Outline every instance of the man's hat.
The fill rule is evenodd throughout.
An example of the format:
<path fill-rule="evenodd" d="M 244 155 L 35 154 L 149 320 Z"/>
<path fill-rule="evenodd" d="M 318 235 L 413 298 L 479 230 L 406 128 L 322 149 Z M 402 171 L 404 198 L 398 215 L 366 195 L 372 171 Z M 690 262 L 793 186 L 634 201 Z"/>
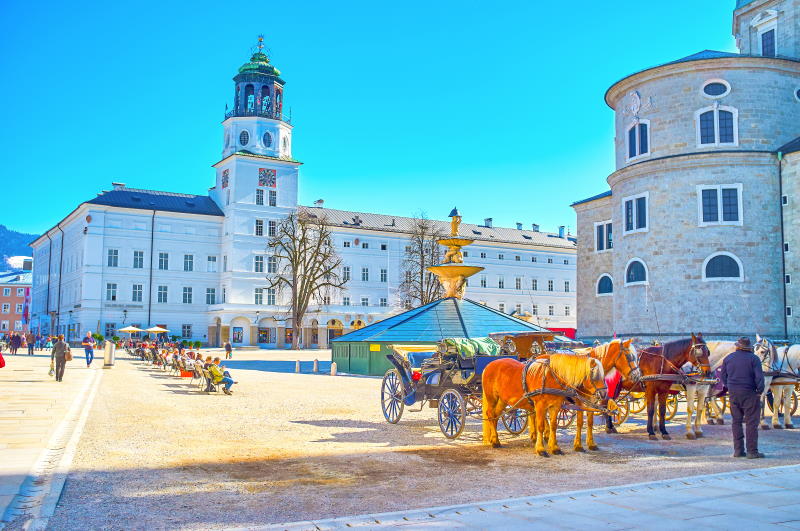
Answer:
<path fill-rule="evenodd" d="M 737 341 L 735 345 L 736 349 L 741 350 L 748 351 L 752 351 L 753 349 L 750 339 L 747 337 L 740 337 Z"/>

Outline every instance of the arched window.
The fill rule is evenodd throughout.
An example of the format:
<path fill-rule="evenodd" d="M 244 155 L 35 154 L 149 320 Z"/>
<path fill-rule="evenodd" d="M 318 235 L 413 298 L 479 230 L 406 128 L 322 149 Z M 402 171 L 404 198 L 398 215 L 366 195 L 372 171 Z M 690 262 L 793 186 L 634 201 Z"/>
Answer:
<path fill-rule="evenodd" d="M 738 110 L 732 107 L 720 106 L 716 106 L 697 111 L 695 115 L 696 119 L 697 139 L 699 147 L 730 145 L 738 145 Z"/>
<path fill-rule="evenodd" d="M 711 255 L 704 260 L 702 275 L 703 281 L 743 281 L 743 270 L 741 262 L 735 255 L 725 252 L 719 252 Z"/>
<path fill-rule="evenodd" d="M 268 85 L 264 85 L 261 89 L 261 106 L 260 110 L 262 115 L 267 115 L 271 106 L 271 99 Z"/>
<path fill-rule="evenodd" d="M 242 146 L 246 146 L 249 142 L 249 132 L 246 130 L 242 130 L 239 137 L 239 142 Z"/>
<path fill-rule="evenodd" d="M 245 95 L 244 99 L 246 107 L 246 112 L 254 112 L 255 106 L 254 88 L 252 84 L 248 84 L 245 88 Z"/>
<path fill-rule="evenodd" d="M 625 278 L 625 285 L 647 284 L 648 276 L 646 267 L 640 259 L 634 258 L 629 261 L 626 267 Z"/>
<path fill-rule="evenodd" d="M 609 295 L 613 294 L 613 281 L 610 275 L 606 274 L 602 274 L 598 280 L 597 285 L 597 295 L 600 296 Z"/>

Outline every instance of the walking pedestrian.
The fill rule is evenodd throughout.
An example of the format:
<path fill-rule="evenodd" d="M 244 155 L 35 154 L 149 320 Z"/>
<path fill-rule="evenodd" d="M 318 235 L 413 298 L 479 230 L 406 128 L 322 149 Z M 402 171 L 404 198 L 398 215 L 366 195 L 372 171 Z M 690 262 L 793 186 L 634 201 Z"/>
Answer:
<path fill-rule="evenodd" d="M 226 341 L 224 345 L 225 355 L 225 359 L 231 359 L 232 357 L 232 345 L 230 341 Z"/>
<path fill-rule="evenodd" d="M 734 452 L 733 457 L 746 457 L 751 460 L 765 457 L 758 449 L 758 426 L 760 418 L 761 402 L 760 397 L 764 390 L 764 379 L 760 360 L 754 354 L 750 338 L 742 337 L 735 343 L 736 350 L 724 359 L 720 378 L 729 391 L 732 420 L 732 425 Z M 747 429 L 743 432 L 743 420 Z"/>
<path fill-rule="evenodd" d="M 83 340 L 82 343 L 85 353 L 86 365 L 89 369 L 94 358 L 94 353 L 95 339 L 91 336 L 91 331 L 87 331 L 86 335 Z"/>
<path fill-rule="evenodd" d="M 57 340 L 51 351 L 51 360 L 55 360 L 55 377 L 57 382 L 61 382 L 65 371 L 66 361 L 71 360 L 71 352 L 68 344 L 64 342 L 64 338 L 63 334 L 58 336 Z"/>
<path fill-rule="evenodd" d="M 28 351 L 28 355 L 34 355 L 34 351 L 36 339 L 35 335 L 31 332 L 29 331 L 25 336 L 25 340 L 27 344 Z"/>
<path fill-rule="evenodd" d="M 11 354 L 16 355 L 18 350 L 22 343 L 22 339 L 21 335 L 12 332 L 10 340 L 10 350 Z"/>

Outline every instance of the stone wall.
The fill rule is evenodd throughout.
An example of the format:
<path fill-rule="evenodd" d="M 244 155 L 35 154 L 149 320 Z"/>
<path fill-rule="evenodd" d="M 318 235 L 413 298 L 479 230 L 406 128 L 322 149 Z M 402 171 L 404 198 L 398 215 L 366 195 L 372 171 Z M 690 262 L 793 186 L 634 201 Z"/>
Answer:
<path fill-rule="evenodd" d="M 578 248 L 577 266 L 580 273 L 577 280 L 578 331 L 582 337 L 609 336 L 614 332 L 613 295 L 597 296 L 597 283 L 601 274 L 611 274 L 616 293 L 617 281 L 622 279 L 613 274 L 612 266 L 613 250 L 596 252 L 595 245 L 596 240 L 594 223 L 612 219 L 612 197 L 606 197 L 575 206 L 577 212 Z M 611 232 L 615 235 L 619 227 L 619 219 Z"/>
<path fill-rule="evenodd" d="M 798 33 L 800 26 L 800 0 L 757 0 L 743 7 L 735 13 L 734 18 L 733 32 L 741 53 L 758 55 L 760 51 L 760 44 L 758 40 L 758 30 L 752 26 L 752 22 L 762 16 L 765 11 L 774 10 L 778 12 L 776 31 L 776 46 L 778 55 L 794 57 L 800 57 L 800 37 Z"/>
<path fill-rule="evenodd" d="M 783 161 L 782 177 L 783 185 L 783 194 L 787 199 L 787 203 L 784 207 L 784 240 L 788 246 L 788 252 L 784 253 L 786 264 L 786 273 L 790 276 L 791 282 L 786 285 L 787 306 L 792 307 L 792 315 L 787 317 L 788 334 L 800 342 L 800 151 L 786 156 Z"/>

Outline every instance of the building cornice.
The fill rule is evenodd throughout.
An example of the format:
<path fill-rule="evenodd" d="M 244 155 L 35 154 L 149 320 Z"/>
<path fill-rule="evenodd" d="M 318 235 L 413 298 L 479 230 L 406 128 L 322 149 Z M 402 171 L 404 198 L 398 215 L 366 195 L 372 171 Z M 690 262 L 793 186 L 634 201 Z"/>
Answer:
<path fill-rule="evenodd" d="M 211 166 L 215 168 L 233 157 L 239 156 L 249 158 L 273 161 L 278 163 L 289 164 L 296 166 L 302 165 L 303 163 L 297 160 L 287 157 L 274 157 L 265 155 L 261 155 L 242 151 L 237 151 L 225 157 Z"/>

